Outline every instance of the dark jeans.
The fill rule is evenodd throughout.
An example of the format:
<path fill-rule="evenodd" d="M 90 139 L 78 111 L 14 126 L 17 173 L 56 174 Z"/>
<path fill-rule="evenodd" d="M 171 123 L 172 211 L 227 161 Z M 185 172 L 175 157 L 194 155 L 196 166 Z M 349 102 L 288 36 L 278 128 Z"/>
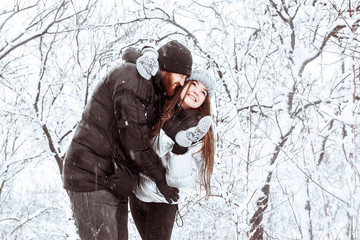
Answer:
<path fill-rule="evenodd" d="M 73 208 L 76 224 L 78 228 L 79 234 L 82 240 L 117 240 L 128 239 L 128 231 L 127 227 L 128 217 L 128 201 L 120 200 L 107 190 L 99 190 L 92 192 L 69 192 L 70 200 Z"/>
<path fill-rule="evenodd" d="M 132 216 L 139 233 L 143 240 L 170 240 L 176 213 L 178 206 L 177 204 L 155 203 L 151 203 L 143 202 L 137 198 L 133 193 L 130 197 L 130 207 Z"/>

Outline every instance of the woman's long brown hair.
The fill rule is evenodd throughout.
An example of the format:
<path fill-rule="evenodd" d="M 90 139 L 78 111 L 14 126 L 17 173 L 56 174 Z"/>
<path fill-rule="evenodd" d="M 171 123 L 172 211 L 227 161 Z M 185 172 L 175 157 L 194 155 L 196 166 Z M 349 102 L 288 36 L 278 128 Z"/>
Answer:
<path fill-rule="evenodd" d="M 206 134 L 203 139 L 203 147 L 200 149 L 202 158 L 200 171 L 199 178 L 200 182 L 200 186 L 204 186 L 206 193 L 207 199 L 211 193 L 211 176 L 213 171 L 214 161 L 214 136 L 213 131 L 211 126 L 209 130 Z M 166 120 L 177 114 L 180 109 L 176 107 L 176 103 L 177 104 L 181 105 L 182 101 L 180 97 L 182 90 L 188 86 L 193 81 L 191 80 L 185 82 L 184 86 L 180 87 L 172 97 L 166 99 L 161 118 L 154 126 L 153 136 L 157 136 Z M 201 118 L 205 116 L 211 116 L 211 112 L 210 101 L 209 96 L 207 95 L 203 104 L 199 107 L 200 113 Z M 188 87 L 186 91 L 190 90 Z"/>

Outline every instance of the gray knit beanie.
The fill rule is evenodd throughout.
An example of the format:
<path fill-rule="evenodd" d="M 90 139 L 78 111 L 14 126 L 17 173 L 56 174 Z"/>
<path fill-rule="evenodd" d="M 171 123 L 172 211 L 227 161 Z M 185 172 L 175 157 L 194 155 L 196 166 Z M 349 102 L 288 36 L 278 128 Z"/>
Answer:
<path fill-rule="evenodd" d="M 193 70 L 191 74 L 186 80 L 195 80 L 200 82 L 205 85 L 205 86 L 207 89 L 209 97 L 210 98 L 213 96 L 216 89 L 215 81 L 214 78 L 212 78 L 208 71 L 197 69 L 195 70 Z"/>

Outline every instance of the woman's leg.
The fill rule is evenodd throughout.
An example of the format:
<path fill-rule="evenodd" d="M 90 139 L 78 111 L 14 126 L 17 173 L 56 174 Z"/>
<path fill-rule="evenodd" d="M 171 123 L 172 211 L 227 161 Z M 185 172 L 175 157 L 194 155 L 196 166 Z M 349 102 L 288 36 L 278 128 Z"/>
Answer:
<path fill-rule="evenodd" d="M 148 214 L 148 210 L 147 203 L 145 203 L 140 200 L 132 193 L 130 196 L 130 208 L 133 219 L 137 229 L 142 239 L 145 239 L 146 229 L 146 222 Z"/>
<path fill-rule="evenodd" d="M 174 222 L 177 209 L 177 204 L 155 203 L 148 203 L 149 209 L 147 216 L 146 227 L 146 234 L 144 239 L 149 240 L 170 240 L 172 232 Z"/>

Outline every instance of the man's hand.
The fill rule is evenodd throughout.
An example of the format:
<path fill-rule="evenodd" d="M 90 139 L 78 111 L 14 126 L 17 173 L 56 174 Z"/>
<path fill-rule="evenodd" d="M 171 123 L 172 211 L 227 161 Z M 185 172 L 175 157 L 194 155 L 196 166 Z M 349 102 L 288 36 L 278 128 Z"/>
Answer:
<path fill-rule="evenodd" d="M 137 182 L 139 177 L 139 175 L 133 173 L 125 167 L 121 166 L 123 167 L 117 167 L 114 174 L 110 176 L 98 176 L 99 183 L 106 187 L 106 189 L 112 193 L 120 199 L 127 199 L 130 194 L 132 193 L 134 186 Z"/>
<path fill-rule="evenodd" d="M 142 56 L 139 57 L 136 61 L 136 67 L 140 75 L 144 78 L 148 80 L 152 77 L 150 76 L 155 76 L 158 70 L 159 70 L 158 57 L 158 53 L 154 48 L 150 47 L 145 47 L 142 51 Z"/>
<path fill-rule="evenodd" d="M 162 194 L 165 198 L 170 204 L 171 204 L 173 200 L 174 202 L 178 201 L 179 197 L 179 192 L 178 188 L 169 187 L 166 182 L 165 179 L 162 181 L 160 181 L 156 182 L 157 187 Z"/>
<path fill-rule="evenodd" d="M 176 134 L 175 139 L 176 143 L 183 147 L 188 147 L 194 142 L 196 142 L 203 138 L 210 128 L 211 124 L 212 124 L 212 120 L 210 116 L 206 116 L 201 119 L 200 120 L 197 126 L 189 128 L 189 129 L 181 131 Z"/>

